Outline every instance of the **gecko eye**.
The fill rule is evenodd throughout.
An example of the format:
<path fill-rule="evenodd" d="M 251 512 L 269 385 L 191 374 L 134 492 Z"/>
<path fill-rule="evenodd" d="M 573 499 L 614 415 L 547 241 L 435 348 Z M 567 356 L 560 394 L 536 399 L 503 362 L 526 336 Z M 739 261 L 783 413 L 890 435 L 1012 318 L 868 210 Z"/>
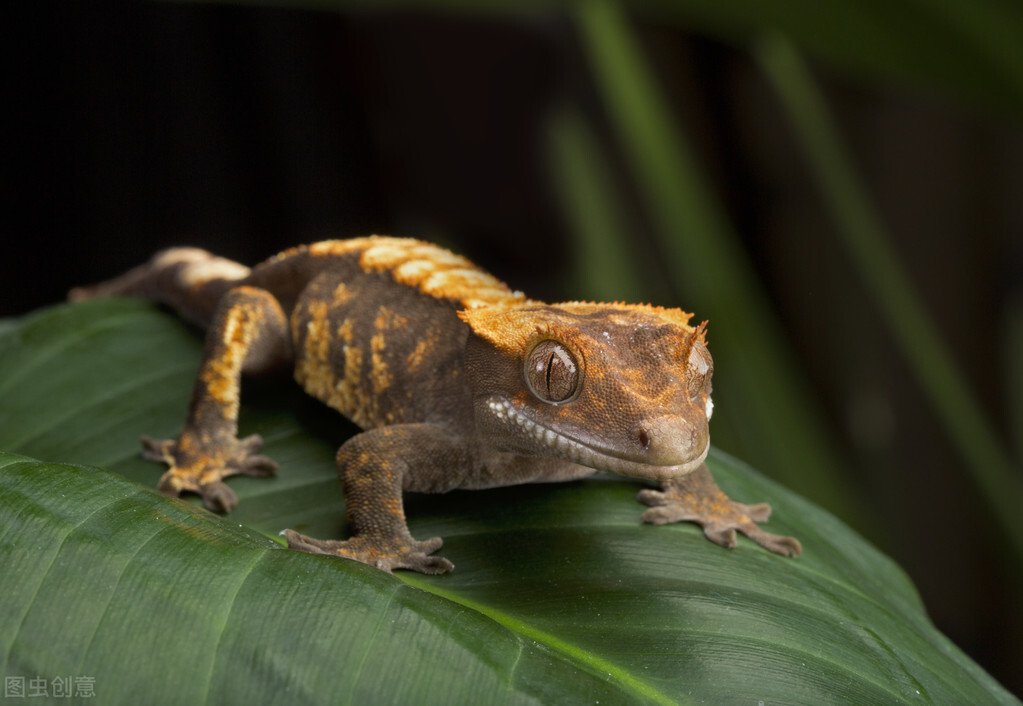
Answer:
<path fill-rule="evenodd" d="M 525 371 L 526 380 L 533 394 L 541 400 L 548 403 L 560 403 L 569 400 L 578 390 L 580 379 L 579 367 L 573 354 L 566 346 L 555 340 L 547 339 L 538 343 L 527 356 Z"/>

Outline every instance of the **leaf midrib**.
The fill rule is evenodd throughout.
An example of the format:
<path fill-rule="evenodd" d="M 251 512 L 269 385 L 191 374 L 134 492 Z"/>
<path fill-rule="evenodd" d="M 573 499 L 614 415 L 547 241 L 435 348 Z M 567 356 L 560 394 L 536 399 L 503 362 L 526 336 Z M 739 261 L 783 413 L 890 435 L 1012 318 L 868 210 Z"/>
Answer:
<path fill-rule="evenodd" d="M 594 656 L 587 650 L 526 623 L 510 614 L 474 601 L 430 583 L 418 576 L 404 572 L 398 578 L 405 583 L 462 606 L 490 619 L 522 638 L 544 646 L 585 671 L 602 678 L 610 678 L 624 691 L 635 697 L 661 704 L 678 704 L 679 700 L 663 693 L 613 662 Z"/>

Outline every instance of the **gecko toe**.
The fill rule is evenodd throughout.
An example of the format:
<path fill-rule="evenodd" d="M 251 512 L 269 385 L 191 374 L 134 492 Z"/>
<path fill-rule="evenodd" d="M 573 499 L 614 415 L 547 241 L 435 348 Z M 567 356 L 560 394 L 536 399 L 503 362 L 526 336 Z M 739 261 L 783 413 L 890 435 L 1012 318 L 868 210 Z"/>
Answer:
<path fill-rule="evenodd" d="M 218 480 L 201 485 L 199 491 L 206 508 L 214 512 L 223 513 L 229 512 L 235 508 L 239 502 L 237 494 L 229 487 L 221 481 Z"/>
<path fill-rule="evenodd" d="M 436 575 L 451 572 L 454 568 L 454 564 L 444 557 L 430 556 L 411 557 L 404 563 L 400 566 L 395 566 L 392 568 L 404 568 L 414 570 L 422 573 Z"/>
<path fill-rule="evenodd" d="M 645 511 L 640 518 L 643 523 L 658 525 L 675 523 L 694 519 L 692 513 L 682 506 L 667 504 L 656 505 Z"/>
<path fill-rule="evenodd" d="M 730 549 L 735 547 L 737 544 L 736 532 L 734 528 L 729 526 L 717 526 L 709 525 L 704 527 L 704 535 L 711 541 L 719 545 Z"/>
<path fill-rule="evenodd" d="M 262 448 L 264 442 L 262 437 L 258 434 L 253 434 L 242 439 L 238 439 L 237 442 L 238 449 L 240 453 L 247 456 L 256 452 Z"/>
<path fill-rule="evenodd" d="M 307 553 L 329 555 L 337 555 L 337 551 L 341 546 L 343 542 L 336 540 L 321 540 L 310 537 L 297 532 L 291 529 L 285 529 L 280 534 L 285 538 L 290 549 Z"/>
<path fill-rule="evenodd" d="M 141 439 L 143 458 L 153 461 L 163 462 L 173 466 L 173 453 L 177 443 L 173 440 L 162 440 L 143 435 Z"/>
<path fill-rule="evenodd" d="M 751 533 L 746 533 L 751 539 L 761 546 L 773 553 L 789 557 L 795 557 L 801 555 L 802 551 L 801 543 L 793 537 L 773 534 L 765 532 L 761 530 L 755 534 Z"/>
<path fill-rule="evenodd" d="M 757 504 L 745 506 L 746 513 L 754 522 L 759 523 L 765 522 L 770 518 L 772 510 L 768 503 L 757 503 Z"/>
<path fill-rule="evenodd" d="M 443 544 L 442 538 L 438 537 L 432 537 L 432 538 L 422 541 L 415 542 L 416 551 L 426 554 L 431 554 L 442 548 Z"/>
<path fill-rule="evenodd" d="M 670 501 L 666 493 L 658 490 L 650 489 L 642 489 L 637 495 L 637 500 L 642 503 L 652 507 L 667 505 Z"/>
<path fill-rule="evenodd" d="M 238 472 L 242 475 L 254 477 L 267 477 L 275 474 L 279 467 L 277 463 L 268 457 L 260 455 L 253 455 L 247 457 L 241 464 Z"/>

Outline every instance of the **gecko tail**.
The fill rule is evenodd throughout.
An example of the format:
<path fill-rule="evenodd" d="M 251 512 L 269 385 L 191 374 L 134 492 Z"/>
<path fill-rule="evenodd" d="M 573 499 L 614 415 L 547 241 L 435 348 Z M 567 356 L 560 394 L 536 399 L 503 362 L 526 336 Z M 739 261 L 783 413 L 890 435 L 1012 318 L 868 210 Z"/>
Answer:
<path fill-rule="evenodd" d="M 204 327 L 209 325 L 221 296 L 250 275 L 250 268 L 233 261 L 212 254 L 202 249 L 190 247 L 176 247 L 159 252 L 148 262 L 110 280 L 89 286 L 74 288 L 68 292 L 68 301 L 75 302 L 119 296 L 131 296 L 144 298 L 167 305 L 183 316 Z"/>

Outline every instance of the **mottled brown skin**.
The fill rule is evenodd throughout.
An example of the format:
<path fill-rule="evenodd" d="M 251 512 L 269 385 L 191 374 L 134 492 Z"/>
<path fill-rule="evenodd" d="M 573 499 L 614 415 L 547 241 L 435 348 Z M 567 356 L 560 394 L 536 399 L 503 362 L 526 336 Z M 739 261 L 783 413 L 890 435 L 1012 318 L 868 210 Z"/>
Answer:
<path fill-rule="evenodd" d="M 717 488 L 704 462 L 708 450 L 712 362 L 701 327 L 689 326 L 690 314 L 652 306 L 571 302 L 552 305 L 531 301 L 452 253 L 421 241 L 376 237 L 330 241 L 288 250 L 251 270 L 194 248 L 173 248 L 113 281 L 71 292 L 71 299 L 134 294 L 166 303 L 208 329 L 206 346 L 182 434 L 174 440 L 143 439 L 144 456 L 169 464 L 158 488 L 166 494 L 199 493 L 210 510 L 230 511 L 239 501 L 223 479 L 235 475 L 272 475 L 277 464 L 258 453 L 260 437 L 236 438 L 241 374 L 290 363 L 306 391 L 347 416 L 365 430 L 341 445 L 336 458 L 353 536 L 345 540 L 320 540 L 285 530 L 290 548 L 354 559 L 390 571 L 397 567 L 438 574 L 454 568 L 447 559 L 431 555 L 443 545 L 440 537 L 417 542 L 406 527 L 402 491 L 437 492 L 579 478 L 601 470 L 660 482 L 660 490 L 642 489 L 638 500 L 650 506 L 641 519 L 656 524 L 683 521 L 699 522 L 709 540 L 734 547 L 737 530 L 772 552 L 792 556 L 801 552 L 798 540 L 768 533 L 756 526 L 771 514 L 767 504 L 749 506 L 730 500 Z"/>

